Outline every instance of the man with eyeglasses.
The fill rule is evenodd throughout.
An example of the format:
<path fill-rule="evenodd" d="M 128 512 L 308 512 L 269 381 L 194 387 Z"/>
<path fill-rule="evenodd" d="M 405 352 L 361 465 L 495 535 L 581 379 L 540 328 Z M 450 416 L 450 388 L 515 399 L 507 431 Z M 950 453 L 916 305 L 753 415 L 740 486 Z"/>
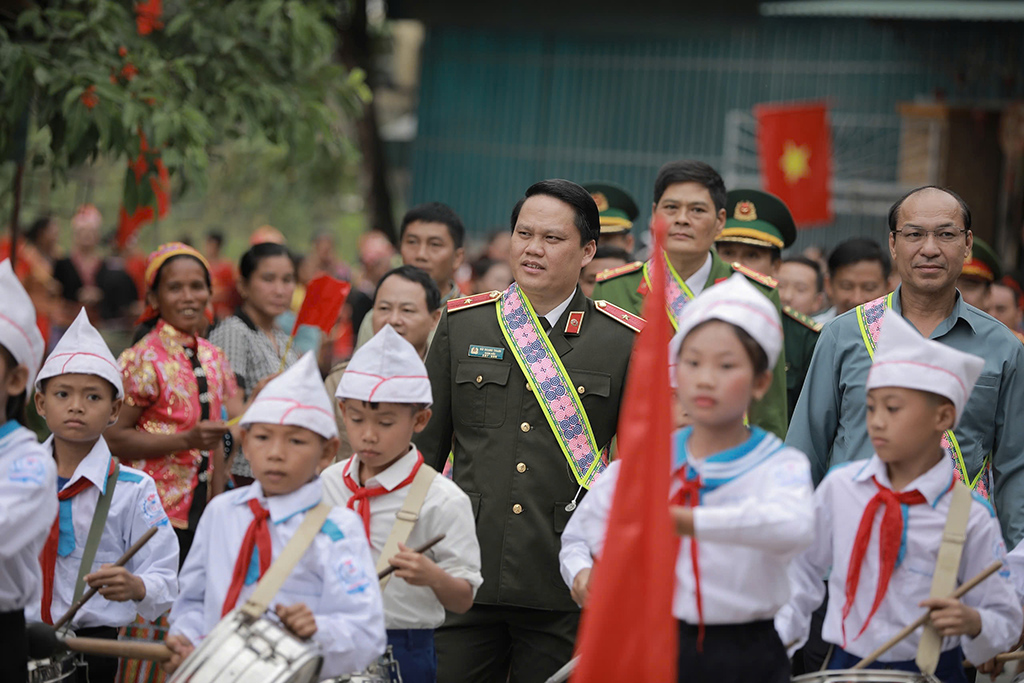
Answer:
<path fill-rule="evenodd" d="M 995 505 L 1006 541 L 1013 548 L 1024 535 L 1024 367 L 1024 347 L 1004 325 L 964 302 L 955 285 L 973 245 L 970 208 L 956 193 L 933 185 L 912 190 L 894 204 L 889 213 L 889 251 L 903 284 L 892 293 L 852 309 L 827 323 L 822 331 L 785 442 L 809 455 L 816 483 L 832 465 L 869 458 L 874 451 L 866 430 L 866 381 L 884 311 L 890 308 L 901 315 L 926 337 L 984 358 L 986 366 L 971 395 L 960 423 L 942 440 L 959 478 Z"/>

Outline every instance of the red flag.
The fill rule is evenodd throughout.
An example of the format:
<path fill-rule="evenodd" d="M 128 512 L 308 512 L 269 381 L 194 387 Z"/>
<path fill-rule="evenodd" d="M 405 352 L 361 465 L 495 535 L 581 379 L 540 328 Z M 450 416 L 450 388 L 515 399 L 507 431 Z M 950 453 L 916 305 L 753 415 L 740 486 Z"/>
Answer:
<path fill-rule="evenodd" d="M 295 321 L 291 334 L 293 338 L 301 325 L 309 325 L 319 327 L 325 334 L 329 334 L 337 320 L 338 316 L 350 290 L 350 284 L 335 279 L 325 274 L 310 281 L 307 287 L 304 299 Z"/>
<path fill-rule="evenodd" d="M 679 539 L 674 534 L 669 511 L 672 424 L 668 348 L 672 333 L 671 324 L 664 312 L 667 306 L 665 291 L 666 267 L 661 253 L 667 227 L 660 221 L 654 225 L 655 251 L 652 290 L 644 302 L 643 314 L 647 322 L 633 350 L 617 432 L 619 456 L 622 462 L 608 522 L 603 553 L 595 567 L 577 643 L 580 658 L 571 680 L 575 683 L 642 681 L 649 683 L 674 683 L 677 679 L 678 626 L 672 612 Z"/>
<path fill-rule="evenodd" d="M 831 136 L 824 102 L 795 105 L 758 105 L 753 109 L 757 120 L 757 143 L 762 177 L 766 190 L 780 197 L 789 208 L 798 227 L 831 222 L 833 215 L 831 201 Z"/>

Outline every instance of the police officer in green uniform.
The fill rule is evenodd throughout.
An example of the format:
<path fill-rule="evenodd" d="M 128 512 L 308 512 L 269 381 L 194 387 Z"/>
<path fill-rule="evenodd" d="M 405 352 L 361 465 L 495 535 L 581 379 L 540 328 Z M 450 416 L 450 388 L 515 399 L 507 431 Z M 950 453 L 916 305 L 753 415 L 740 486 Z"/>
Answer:
<path fill-rule="evenodd" d="M 634 249 L 634 238 L 631 231 L 633 223 L 639 215 L 639 210 L 635 201 L 627 191 L 618 185 L 607 182 L 591 182 L 583 186 L 590 193 L 598 208 L 600 219 L 600 233 L 597 246 L 619 248 L 632 256 Z"/>
<path fill-rule="evenodd" d="M 531 186 L 513 211 L 510 261 L 516 281 L 506 292 L 489 292 L 448 302 L 426 359 L 434 399 L 432 419 L 415 441 L 427 463 L 441 469 L 452 452 L 452 478 L 469 495 L 476 519 L 484 581 L 468 614 L 450 615 L 435 637 L 438 655 L 438 680 L 442 683 L 490 682 L 541 683 L 571 659 L 580 612 L 559 574 L 560 533 L 601 465 L 601 456 L 614 437 L 631 348 L 643 319 L 606 303 L 589 300 L 577 287 L 579 272 L 594 256 L 599 227 L 598 210 L 588 191 L 567 180 L 547 180 Z"/>
<path fill-rule="evenodd" d="M 668 296 L 673 324 L 683 304 L 708 287 L 736 272 L 743 272 L 782 310 L 774 279 L 738 264 L 730 264 L 720 258 L 713 245 L 725 227 L 727 198 L 724 183 L 718 173 L 706 163 L 687 160 L 670 162 L 661 168 L 655 181 L 653 212 L 655 220 L 663 220 L 668 226 L 665 250 L 669 271 Z M 600 274 L 594 292 L 595 300 L 605 299 L 631 312 L 639 314 L 650 282 L 647 263 L 638 261 Z M 785 347 L 774 369 L 774 380 L 767 396 L 751 405 L 750 422 L 783 437 L 786 433 L 788 418 L 785 375 Z"/>
<path fill-rule="evenodd" d="M 727 192 L 727 223 L 716 243 L 716 249 L 724 261 L 738 263 L 776 279 L 781 263 L 781 251 L 792 245 L 796 238 L 796 227 L 790 212 L 782 200 L 772 194 L 756 190 L 740 189 Z M 785 366 L 788 414 L 792 415 L 806 375 L 821 328 L 813 319 L 787 306 L 782 307 L 782 317 L 786 362 Z"/>
<path fill-rule="evenodd" d="M 1002 269 L 998 257 L 993 249 L 982 239 L 975 237 L 973 243 L 970 256 L 966 259 L 960 276 L 957 280 L 957 287 L 964 301 L 978 309 L 985 310 L 988 297 L 992 284 L 1002 278 Z"/>

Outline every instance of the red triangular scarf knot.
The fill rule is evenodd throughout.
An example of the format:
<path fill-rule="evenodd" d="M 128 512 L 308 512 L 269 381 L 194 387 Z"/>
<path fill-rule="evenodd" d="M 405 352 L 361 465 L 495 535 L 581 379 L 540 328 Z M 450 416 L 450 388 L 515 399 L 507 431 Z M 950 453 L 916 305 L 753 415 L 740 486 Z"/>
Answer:
<path fill-rule="evenodd" d="M 700 495 L 703 485 L 699 476 L 694 479 L 688 479 L 686 475 L 687 467 L 683 465 L 674 476 L 679 482 L 680 487 L 672 498 L 672 504 L 693 508 L 700 504 Z M 689 538 L 692 569 L 694 575 L 696 604 L 698 616 L 698 628 L 697 651 L 702 653 L 705 631 L 698 551 L 698 542 L 694 535 Z"/>
<path fill-rule="evenodd" d="M 866 506 L 856 534 L 846 579 L 846 599 L 842 613 L 842 631 L 845 648 L 846 644 L 845 623 L 856 597 L 862 566 L 870 538 L 875 515 L 879 507 L 884 507 L 879 536 L 879 572 L 878 583 L 872 607 L 855 639 L 863 634 L 883 599 L 896 564 L 902 539 L 904 522 L 900 505 L 924 504 L 928 500 L 917 490 L 905 492 L 895 492 L 883 486 L 873 478 L 878 491 Z"/>
<path fill-rule="evenodd" d="M 268 520 L 270 516 L 269 510 L 263 508 L 254 497 L 247 502 L 254 516 L 243 538 L 233 571 L 231 583 L 222 607 L 222 617 L 228 614 L 235 606 L 245 583 L 254 549 L 258 552 L 259 572 L 260 579 L 271 565 L 272 544 L 269 532 Z"/>
<path fill-rule="evenodd" d="M 351 457 L 343 471 L 343 480 L 348 489 L 353 493 L 347 503 L 347 507 L 357 512 L 362 519 L 367 538 L 370 539 L 370 521 L 371 515 L 369 499 L 392 492 L 382 486 L 370 488 L 358 485 L 350 472 L 352 461 Z M 417 451 L 417 459 L 410 474 L 391 491 L 393 491 L 410 485 L 423 463 L 423 456 Z"/>

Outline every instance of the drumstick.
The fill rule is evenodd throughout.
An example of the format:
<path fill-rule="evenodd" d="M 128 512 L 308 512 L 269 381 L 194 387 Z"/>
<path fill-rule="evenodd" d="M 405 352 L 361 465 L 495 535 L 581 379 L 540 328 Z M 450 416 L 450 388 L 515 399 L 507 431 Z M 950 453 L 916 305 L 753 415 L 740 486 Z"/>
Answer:
<path fill-rule="evenodd" d="M 69 637 L 59 641 L 69 650 L 92 655 L 161 662 L 169 660 L 173 654 L 167 646 L 160 644 L 114 640 L 101 638 L 89 638 Z"/>
<path fill-rule="evenodd" d="M 435 545 L 445 538 L 445 534 L 441 534 L 427 542 L 421 547 L 414 549 L 414 552 L 418 553 L 422 553 Z M 392 565 L 381 571 L 378 575 L 378 580 L 382 579 L 398 569 Z"/>
<path fill-rule="evenodd" d="M 125 565 L 153 536 L 159 529 L 155 526 L 148 530 L 126 551 L 124 555 L 115 562 L 113 566 L 120 567 Z M 69 610 L 54 623 L 54 628 L 59 629 L 70 621 L 84 604 L 97 592 L 97 588 L 90 588 L 76 603 L 71 606 Z"/>
<path fill-rule="evenodd" d="M 852 669 L 863 669 L 873 663 L 886 652 L 918 628 L 927 622 L 930 612 L 926 612 L 899 632 L 867 657 L 858 662 Z M 954 599 L 958 599 L 1001 568 L 1004 564 L 1000 561 L 996 561 L 974 577 L 957 588 L 957 590 L 948 597 Z"/>

